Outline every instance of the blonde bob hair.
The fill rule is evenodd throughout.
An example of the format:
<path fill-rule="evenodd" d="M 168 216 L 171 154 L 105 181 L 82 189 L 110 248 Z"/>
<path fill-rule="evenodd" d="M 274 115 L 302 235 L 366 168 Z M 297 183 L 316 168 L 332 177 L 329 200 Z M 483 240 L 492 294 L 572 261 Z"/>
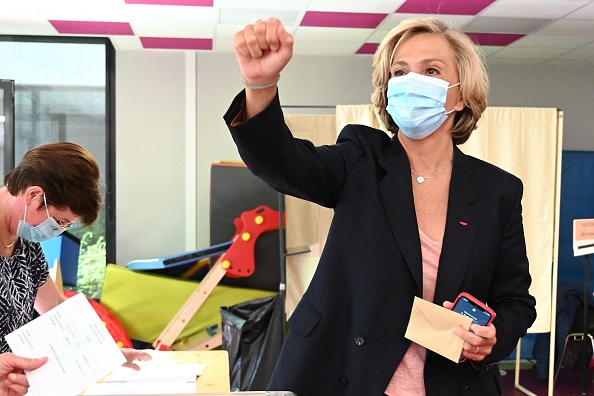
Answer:
<path fill-rule="evenodd" d="M 388 81 L 391 77 L 390 70 L 393 55 L 401 42 L 412 36 L 424 33 L 431 33 L 444 37 L 451 46 L 461 84 L 461 93 L 466 106 L 463 110 L 456 113 L 452 132 L 453 144 L 462 144 L 468 140 L 483 112 L 486 108 L 489 88 L 489 82 L 483 55 L 480 50 L 466 34 L 459 30 L 450 27 L 442 19 L 433 18 L 412 18 L 403 21 L 389 32 L 382 41 L 374 55 L 373 60 L 374 71 L 373 78 L 374 91 L 371 99 L 377 113 L 385 128 L 394 134 L 399 130 L 386 109 L 387 103 L 387 89 Z"/>

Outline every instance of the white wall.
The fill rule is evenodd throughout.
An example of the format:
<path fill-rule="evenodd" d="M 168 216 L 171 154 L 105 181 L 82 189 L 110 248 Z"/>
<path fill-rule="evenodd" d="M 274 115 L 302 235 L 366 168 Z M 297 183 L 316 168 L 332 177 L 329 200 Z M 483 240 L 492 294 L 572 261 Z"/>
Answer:
<path fill-rule="evenodd" d="M 117 242 L 116 263 L 125 264 L 133 259 L 157 257 L 165 252 L 185 252 L 185 225 L 184 200 L 186 195 L 185 176 L 185 77 L 185 55 L 180 52 L 139 52 L 117 52 L 116 57 L 116 234 Z"/>
<path fill-rule="evenodd" d="M 210 164 L 222 160 L 240 160 L 222 118 L 233 97 L 242 89 L 240 74 L 234 55 L 209 53 L 186 54 L 173 51 L 143 51 L 139 52 L 118 52 L 116 56 L 117 107 L 116 140 L 117 262 L 122 265 L 133 259 L 155 257 L 209 246 L 209 210 Z M 490 101 L 492 106 L 519 106 L 556 107 L 564 111 L 564 149 L 594 151 L 594 138 L 590 129 L 594 122 L 594 112 L 591 108 L 594 101 L 594 78 L 588 68 L 571 67 L 515 66 L 490 65 L 492 91 Z M 282 104 L 295 106 L 369 103 L 371 91 L 371 56 L 296 56 L 282 74 L 279 86 Z M 188 143 L 192 144 L 193 111 L 195 111 L 195 153 Z M 307 114 L 320 111 L 291 109 L 286 112 Z M 196 213 L 186 208 L 195 200 Z M 195 171 L 196 183 L 186 181 L 186 176 L 192 177 Z M 186 225 L 191 229 L 195 223 L 196 232 L 186 231 Z"/>

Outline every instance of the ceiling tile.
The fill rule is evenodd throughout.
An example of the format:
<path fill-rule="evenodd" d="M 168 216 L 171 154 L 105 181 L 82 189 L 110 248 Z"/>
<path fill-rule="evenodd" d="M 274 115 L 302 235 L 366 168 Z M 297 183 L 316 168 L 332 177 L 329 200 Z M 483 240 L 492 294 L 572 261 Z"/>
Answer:
<path fill-rule="evenodd" d="M 523 37 L 525 35 L 519 34 L 506 34 L 470 32 L 469 31 L 468 36 L 471 37 L 474 42 L 479 45 L 490 46 L 506 46 Z"/>
<path fill-rule="evenodd" d="M 74 21 L 50 20 L 50 22 L 59 33 L 64 34 L 104 35 L 135 35 L 129 23 L 123 22 L 105 22 L 83 21 Z"/>
<path fill-rule="evenodd" d="M 242 9 L 264 10 L 268 9 L 275 10 L 306 10 L 311 0 L 293 0 L 289 1 L 269 0 L 216 0 L 216 7 L 222 9 L 233 9 L 244 10 Z"/>
<path fill-rule="evenodd" d="M 134 4 L 157 5 L 161 5 L 184 6 L 198 6 L 213 7 L 213 0 L 124 0 L 126 4 Z"/>
<path fill-rule="evenodd" d="M 389 30 L 396 26 L 404 20 L 411 18 L 416 18 L 418 17 L 423 18 L 431 16 L 427 14 L 390 14 L 379 26 L 380 28 Z M 466 24 L 475 18 L 474 16 L 450 15 L 439 15 L 438 17 L 446 21 L 450 26 L 458 28 Z"/>
<path fill-rule="evenodd" d="M 356 53 L 359 54 L 367 54 L 371 55 L 375 54 L 376 51 L 378 47 L 378 43 L 365 43 L 358 49 Z"/>
<path fill-rule="evenodd" d="M 318 27 L 302 27 L 304 26 L 298 28 L 294 36 L 296 40 L 318 41 L 335 42 L 333 41 L 342 42 L 358 42 L 362 43 L 366 41 L 373 31 L 373 29 L 357 29 Z"/>
<path fill-rule="evenodd" d="M 567 60 L 556 58 L 554 59 L 542 62 L 542 65 L 553 66 L 563 66 L 567 67 L 580 66 L 580 67 L 593 65 L 594 61 L 580 60 Z"/>
<path fill-rule="evenodd" d="M 302 40 L 300 41 L 296 41 L 294 45 L 294 54 L 337 55 L 354 55 L 361 45 L 360 43 L 335 42 L 313 41 L 306 41 Z"/>
<path fill-rule="evenodd" d="M 173 38 L 151 37 L 139 37 L 144 48 L 157 49 L 167 49 L 190 50 L 212 50 L 212 39 L 204 39 L 198 38 L 194 39 L 190 38 Z"/>
<path fill-rule="evenodd" d="M 489 33 L 509 33 L 526 34 L 532 32 L 551 21 L 547 19 L 517 18 L 482 17 L 481 16 L 474 19 L 464 26 L 463 29 L 467 31 Z"/>
<path fill-rule="evenodd" d="M 210 7 L 188 7 L 166 6 L 136 5 L 129 5 L 126 7 L 129 22 L 146 21 L 164 24 L 169 24 L 173 26 L 180 23 L 188 23 L 199 24 L 203 23 L 210 24 L 216 24 L 218 20 L 218 10 Z"/>
<path fill-rule="evenodd" d="M 356 13 L 344 12 L 333 12 L 307 11 L 301 23 L 301 26 L 333 27 L 356 28 L 376 28 L 385 18 L 387 14 Z"/>
<path fill-rule="evenodd" d="M 38 0 L 36 7 L 44 16 L 48 20 L 97 21 L 127 22 L 127 6 L 120 0 L 107 0 L 103 1 L 97 0 L 86 0 L 82 2 L 78 0 Z"/>
<path fill-rule="evenodd" d="M 459 15 L 475 15 L 479 13 L 496 0 L 450 0 L 446 1 L 442 0 L 407 0 L 397 9 L 397 13 L 414 13 L 438 15 L 444 15 L 448 14 Z"/>
<path fill-rule="evenodd" d="M 3 21 L 0 24 L 0 34 L 9 35 L 35 35 L 44 36 L 46 35 L 51 36 L 59 34 L 49 21 L 37 20 L 22 20 L 20 21 Z"/>
<path fill-rule="evenodd" d="M 386 14 L 393 13 L 399 6 L 403 4 L 405 0 L 376 0 L 372 1 L 350 0 L 311 0 L 307 8 L 308 10 L 315 11 L 349 12 L 364 13 L 381 13 Z"/>
<path fill-rule="evenodd" d="M 529 48 L 507 47 L 488 57 L 489 59 L 496 58 L 521 59 L 539 59 L 543 60 L 551 58 L 557 57 L 568 51 L 565 49 L 557 49 L 535 48 Z"/>
<path fill-rule="evenodd" d="M 264 19 L 265 20 L 272 17 L 275 17 L 282 21 L 285 26 L 297 26 L 301 20 L 302 14 L 300 11 L 294 10 L 279 10 L 255 9 L 251 10 L 243 9 L 221 9 L 219 12 L 219 23 L 226 25 L 235 25 L 244 26 L 248 24 L 253 24 L 260 19 Z"/>
<path fill-rule="evenodd" d="M 535 32 L 539 34 L 568 36 L 594 36 L 594 24 L 592 21 L 582 20 L 564 20 L 555 21 Z"/>
<path fill-rule="evenodd" d="M 593 41 L 594 38 L 583 36 L 557 36 L 533 34 L 535 35 L 525 36 L 511 44 L 511 46 L 518 47 L 550 48 L 569 48 L 571 49 L 580 47 Z"/>
<path fill-rule="evenodd" d="M 583 0 L 576 1 L 556 0 L 499 0 L 493 4 L 481 13 L 481 17 L 505 17 L 514 18 L 520 16 L 530 18 L 553 19 L 560 18 L 580 8 L 589 3 L 589 1 Z"/>
<path fill-rule="evenodd" d="M 174 25 L 168 24 L 161 24 L 150 21 L 150 22 L 141 21 L 131 24 L 136 35 L 147 37 L 166 37 L 207 38 L 213 38 L 216 26 L 213 24 L 192 24 L 182 23 Z"/>
<path fill-rule="evenodd" d="M 590 1 L 586 3 L 590 3 L 573 12 L 566 16 L 565 17 L 565 18 L 570 19 L 579 19 L 594 20 L 594 2 Z"/>

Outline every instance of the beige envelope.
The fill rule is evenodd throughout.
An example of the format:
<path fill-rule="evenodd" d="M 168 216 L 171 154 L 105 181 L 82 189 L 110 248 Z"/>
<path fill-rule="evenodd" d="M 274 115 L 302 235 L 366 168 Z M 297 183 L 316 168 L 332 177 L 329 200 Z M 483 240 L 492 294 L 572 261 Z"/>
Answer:
<path fill-rule="evenodd" d="M 455 325 L 459 325 L 464 328 L 469 329 L 473 319 L 417 297 L 415 297 L 405 337 L 414 342 L 455 362 L 459 361 L 464 341 L 455 334 L 452 329 Z"/>

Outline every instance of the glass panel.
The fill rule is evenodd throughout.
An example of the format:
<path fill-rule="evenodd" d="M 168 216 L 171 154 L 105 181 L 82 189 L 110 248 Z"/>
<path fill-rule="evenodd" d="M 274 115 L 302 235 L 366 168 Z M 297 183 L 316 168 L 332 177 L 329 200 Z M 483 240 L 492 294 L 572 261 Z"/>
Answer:
<path fill-rule="evenodd" d="M 107 134 L 106 111 L 106 45 L 56 42 L 24 42 L 0 41 L 0 63 L 1 77 L 15 80 L 15 162 L 18 163 L 26 151 L 36 146 L 50 142 L 67 141 L 77 143 L 88 149 L 97 158 L 104 180 L 106 173 L 106 142 Z M 76 223 L 68 229 L 70 233 L 82 240 L 77 286 L 90 297 L 99 298 L 106 263 L 105 240 L 105 211 L 103 207 L 98 221 L 91 227 L 83 227 Z M 94 266 L 92 270 L 80 267 L 84 265 Z M 92 252 L 92 258 L 88 257 L 87 252 Z"/>

